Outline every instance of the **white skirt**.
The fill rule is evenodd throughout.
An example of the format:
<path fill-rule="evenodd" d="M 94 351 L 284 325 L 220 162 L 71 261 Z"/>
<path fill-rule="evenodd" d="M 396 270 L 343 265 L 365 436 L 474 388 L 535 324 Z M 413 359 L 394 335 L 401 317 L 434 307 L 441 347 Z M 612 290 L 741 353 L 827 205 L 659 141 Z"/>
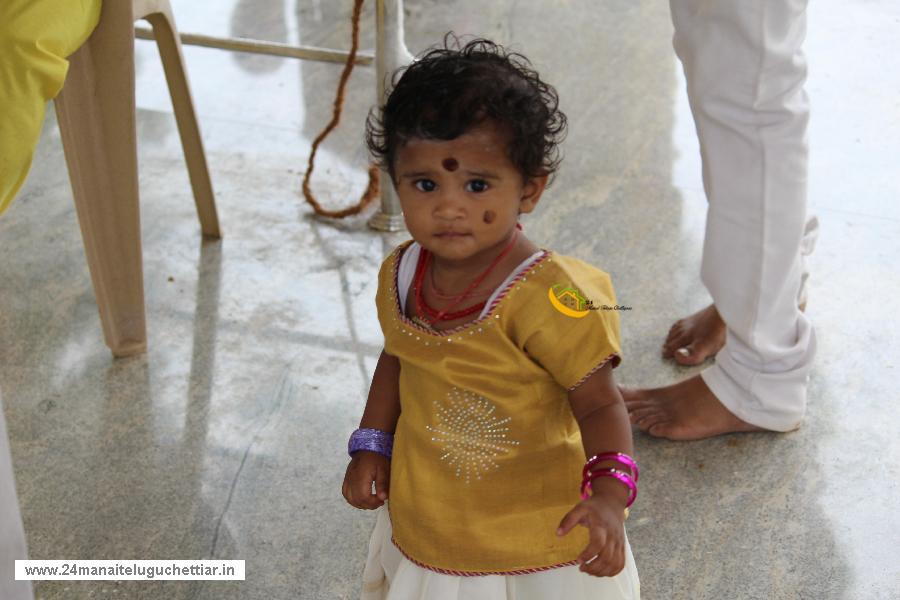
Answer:
<path fill-rule="evenodd" d="M 392 531 L 388 509 L 383 506 L 378 509 L 376 522 L 370 542 L 363 578 L 361 600 L 626 600 L 640 600 L 640 586 L 635 562 L 626 537 L 626 565 L 622 572 L 613 577 L 596 577 L 579 571 L 577 564 L 523 575 L 452 576 L 425 569 L 408 560 L 391 541 Z"/>

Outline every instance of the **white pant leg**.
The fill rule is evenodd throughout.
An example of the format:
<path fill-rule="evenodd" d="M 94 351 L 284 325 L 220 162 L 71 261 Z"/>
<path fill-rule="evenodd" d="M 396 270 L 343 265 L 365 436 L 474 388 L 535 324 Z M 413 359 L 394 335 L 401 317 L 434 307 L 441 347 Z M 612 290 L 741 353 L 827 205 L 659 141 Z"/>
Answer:
<path fill-rule="evenodd" d="M 0 597 L 4 600 L 33 600 L 31 581 L 15 581 L 14 567 L 16 559 L 22 560 L 27 558 L 26 543 L 16 495 L 10 452 L 1 397 L 0 400 Z"/>
<path fill-rule="evenodd" d="M 808 99 L 803 88 L 807 66 L 801 49 L 806 27 L 806 0 L 670 0 L 675 35 L 674 46 L 685 72 L 688 94 L 701 148 L 704 185 L 709 204 L 701 277 L 727 327 L 726 345 L 716 356 L 716 364 L 702 373 L 704 381 L 724 406 L 743 420 L 770 430 L 787 431 L 799 425 L 805 410 L 808 374 L 815 351 L 815 334 L 809 321 L 798 308 L 804 264 L 801 254 L 811 251 L 817 224 L 806 217 Z"/>

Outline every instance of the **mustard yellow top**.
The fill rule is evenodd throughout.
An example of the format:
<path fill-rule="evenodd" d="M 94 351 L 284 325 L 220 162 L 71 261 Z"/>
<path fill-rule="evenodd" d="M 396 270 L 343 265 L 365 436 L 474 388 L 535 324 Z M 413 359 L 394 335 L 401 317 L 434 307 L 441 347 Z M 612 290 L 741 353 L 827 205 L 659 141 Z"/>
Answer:
<path fill-rule="evenodd" d="M 579 526 L 561 539 L 554 534 L 560 520 L 580 499 L 581 471 L 585 460 L 580 431 L 569 406 L 567 393 L 608 360 L 619 362 L 619 322 L 609 275 L 580 260 L 547 251 L 505 287 L 487 315 L 454 329 L 438 332 L 418 326 L 401 312 L 397 288 L 398 265 L 409 240 L 396 249 L 381 265 L 376 303 L 387 353 L 399 357 L 401 414 L 395 431 L 389 506 L 395 543 L 409 559 L 431 570 L 466 575 L 527 572 L 572 564 L 588 542 L 587 531 Z"/>

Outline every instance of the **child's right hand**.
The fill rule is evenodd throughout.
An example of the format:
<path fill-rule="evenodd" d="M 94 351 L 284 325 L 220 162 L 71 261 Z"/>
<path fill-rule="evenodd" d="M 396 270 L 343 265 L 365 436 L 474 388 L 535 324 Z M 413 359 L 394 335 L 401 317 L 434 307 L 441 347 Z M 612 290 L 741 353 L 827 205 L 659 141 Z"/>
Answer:
<path fill-rule="evenodd" d="M 342 488 L 342 494 L 349 504 L 359 509 L 375 509 L 383 505 L 387 499 L 390 477 L 390 459 L 382 454 L 368 451 L 355 452 L 347 468 Z M 375 486 L 375 494 L 372 494 L 372 484 L 374 480 Z"/>

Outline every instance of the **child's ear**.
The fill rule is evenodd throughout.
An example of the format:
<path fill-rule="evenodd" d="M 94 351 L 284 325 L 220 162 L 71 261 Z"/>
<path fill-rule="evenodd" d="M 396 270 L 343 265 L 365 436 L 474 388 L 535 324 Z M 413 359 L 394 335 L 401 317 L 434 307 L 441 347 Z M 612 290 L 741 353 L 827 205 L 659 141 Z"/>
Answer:
<path fill-rule="evenodd" d="M 525 183 L 520 201 L 520 213 L 528 213 L 532 212 L 539 200 L 547 184 L 549 175 L 545 174 L 540 176 L 528 178 Z"/>

